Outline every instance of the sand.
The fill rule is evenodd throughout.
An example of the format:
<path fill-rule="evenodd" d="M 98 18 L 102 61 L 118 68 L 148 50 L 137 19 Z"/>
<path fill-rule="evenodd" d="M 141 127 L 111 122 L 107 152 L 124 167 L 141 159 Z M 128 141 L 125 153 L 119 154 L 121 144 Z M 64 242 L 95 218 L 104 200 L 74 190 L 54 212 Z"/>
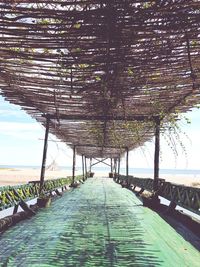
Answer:
<path fill-rule="evenodd" d="M 175 175 L 167 174 L 162 174 L 160 177 L 160 178 L 166 180 L 164 181 L 170 182 L 174 184 L 176 184 L 188 186 L 196 187 L 200 188 L 200 176 L 193 175 L 173 174 Z M 153 178 L 152 175 L 144 174 L 145 175 L 140 174 L 142 175 L 138 175 L 138 177 L 145 178 Z"/>
<path fill-rule="evenodd" d="M 16 168 L 18 169 L 0 169 L 0 186 L 8 185 L 12 185 L 23 184 L 30 182 L 28 181 L 39 180 L 40 178 L 40 169 L 20 169 Z M 45 175 L 45 179 L 66 178 L 64 177 L 71 176 L 71 171 L 61 170 L 59 171 L 46 171 Z"/>
<path fill-rule="evenodd" d="M 27 169 L 29 168 L 25 169 L 15 168 L 17 169 L 0 169 L 0 186 L 15 185 L 20 184 L 24 184 L 34 180 L 39 180 L 40 174 L 40 169 Z M 192 186 L 199 187 L 200 189 L 200 177 L 189 175 L 164 175 L 163 176 L 163 173 L 161 178 L 166 180 L 167 181 L 177 184 L 182 184 L 188 186 Z M 69 170 L 64 170 L 60 169 L 62 170 L 51 171 L 47 170 L 45 173 L 45 179 L 65 178 L 65 177 L 73 175 L 71 174 L 73 173 Z M 95 176 L 104 177 L 108 175 L 106 172 L 97 172 L 96 171 Z M 151 178 L 152 178 L 152 176 L 147 174 L 141 174 L 136 177 Z M 82 173 L 77 171 L 76 174 L 78 175 Z"/>

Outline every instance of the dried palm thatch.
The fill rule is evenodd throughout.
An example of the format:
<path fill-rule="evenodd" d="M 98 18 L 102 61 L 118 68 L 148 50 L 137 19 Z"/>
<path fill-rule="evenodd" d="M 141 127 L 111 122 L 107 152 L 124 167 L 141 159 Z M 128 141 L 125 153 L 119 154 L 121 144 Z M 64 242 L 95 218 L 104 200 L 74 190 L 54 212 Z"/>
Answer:
<path fill-rule="evenodd" d="M 1 94 L 12 103 L 19 105 L 38 121 L 45 125 L 46 115 L 50 118 L 50 131 L 67 144 L 76 145 L 78 153 L 92 157 L 109 156 L 116 157 L 127 148 L 136 148 L 154 136 L 155 120 L 159 117 L 166 123 L 170 114 L 174 114 L 175 119 L 178 112 L 185 112 L 200 102 L 199 88 L 200 70 L 200 0 L 157 0 L 153 1 L 139 0 L 118 0 L 96 1 L 84 0 L 80 1 L 68 0 L 15 1 L 0 1 L 0 26 L 1 30 L 0 41 L 0 79 Z M 164 122 L 163 129 L 167 127 Z"/>

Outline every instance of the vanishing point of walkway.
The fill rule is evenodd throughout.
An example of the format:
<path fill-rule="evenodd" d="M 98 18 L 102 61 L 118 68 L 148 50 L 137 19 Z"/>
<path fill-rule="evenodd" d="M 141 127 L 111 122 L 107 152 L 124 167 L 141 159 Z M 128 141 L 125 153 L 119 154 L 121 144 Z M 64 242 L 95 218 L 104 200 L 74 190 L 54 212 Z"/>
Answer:
<path fill-rule="evenodd" d="M 0 266 L 17 267 L 48 267 L 46 266 L 84 267 L 95 266 L 104 267 L 159 266 L 181 267 L 188 266 L 199 266 L 200 253 L 191 245 L 187 242 L 157 214 L 149 209 L 142 206 L 140 202 L 133 193 L 121 187 L 110 179 L 100 178 L 89 179 L 79 188 L 65 193 L 62 198 L 55 200 L 50 208 L 44 209 L 31 219 L 20 223 L 3 234 L 0 238 Z"/>

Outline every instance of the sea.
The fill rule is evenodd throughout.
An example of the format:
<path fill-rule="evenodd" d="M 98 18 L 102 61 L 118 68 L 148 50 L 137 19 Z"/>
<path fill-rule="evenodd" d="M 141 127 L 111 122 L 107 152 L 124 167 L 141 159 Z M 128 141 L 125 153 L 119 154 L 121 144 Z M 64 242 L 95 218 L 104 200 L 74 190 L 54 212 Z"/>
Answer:
<path fill-rule="evenodd" d="M 161 167 L 159 171 L 160 175 L 160 176 L 165 175 L 175 175 L 177 176 L 182 175 L 186 176 L 186 175 L 194 177 L 199 177 L 200 175 L 200 169 L 175 169 L 177 168 L 171 169 L 162 169 Z M 154 172 L 153 168 L 134 168 L 130 167 L 129 170 L 129 175 L 133 175 L 136 176 L 140 174 L 154 175 L 153 174 Z M 22 165 L 0 165 L 0 169 L 36 169 L 40 168 L 40 166 Z M 92 171 L 95 172 L 101 172 L 109 173 L 110 171 L 110 167 L 106 166 L 104 167 L 94 166 L 96 167 L 92 167 Z M 68 170 L 68 171 L 72 170 L 72 167 L 70 166 L 58 166 L 58 169 L 56 170 Z M 120 174 L 126 174 L 126 168 L 122 168 L 124 167 L 120 168 Z M 76 167 L 76 171 L 80 172 L 82 171 L 82 167 L 78 166 Z"/>

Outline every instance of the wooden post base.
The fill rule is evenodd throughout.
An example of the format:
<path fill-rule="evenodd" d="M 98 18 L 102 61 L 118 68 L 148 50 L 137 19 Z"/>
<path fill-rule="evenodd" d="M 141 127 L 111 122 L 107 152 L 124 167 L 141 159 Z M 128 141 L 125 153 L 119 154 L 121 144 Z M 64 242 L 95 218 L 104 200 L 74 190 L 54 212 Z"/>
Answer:
<path fill-rule="evenodd" d="M 47 197 L 43 198 L 38 198 L 37 201 L 37 205 L 41 208 L 45 208 L 50 206 L 51 202 L 51 198 L 50 197 Z"/>

